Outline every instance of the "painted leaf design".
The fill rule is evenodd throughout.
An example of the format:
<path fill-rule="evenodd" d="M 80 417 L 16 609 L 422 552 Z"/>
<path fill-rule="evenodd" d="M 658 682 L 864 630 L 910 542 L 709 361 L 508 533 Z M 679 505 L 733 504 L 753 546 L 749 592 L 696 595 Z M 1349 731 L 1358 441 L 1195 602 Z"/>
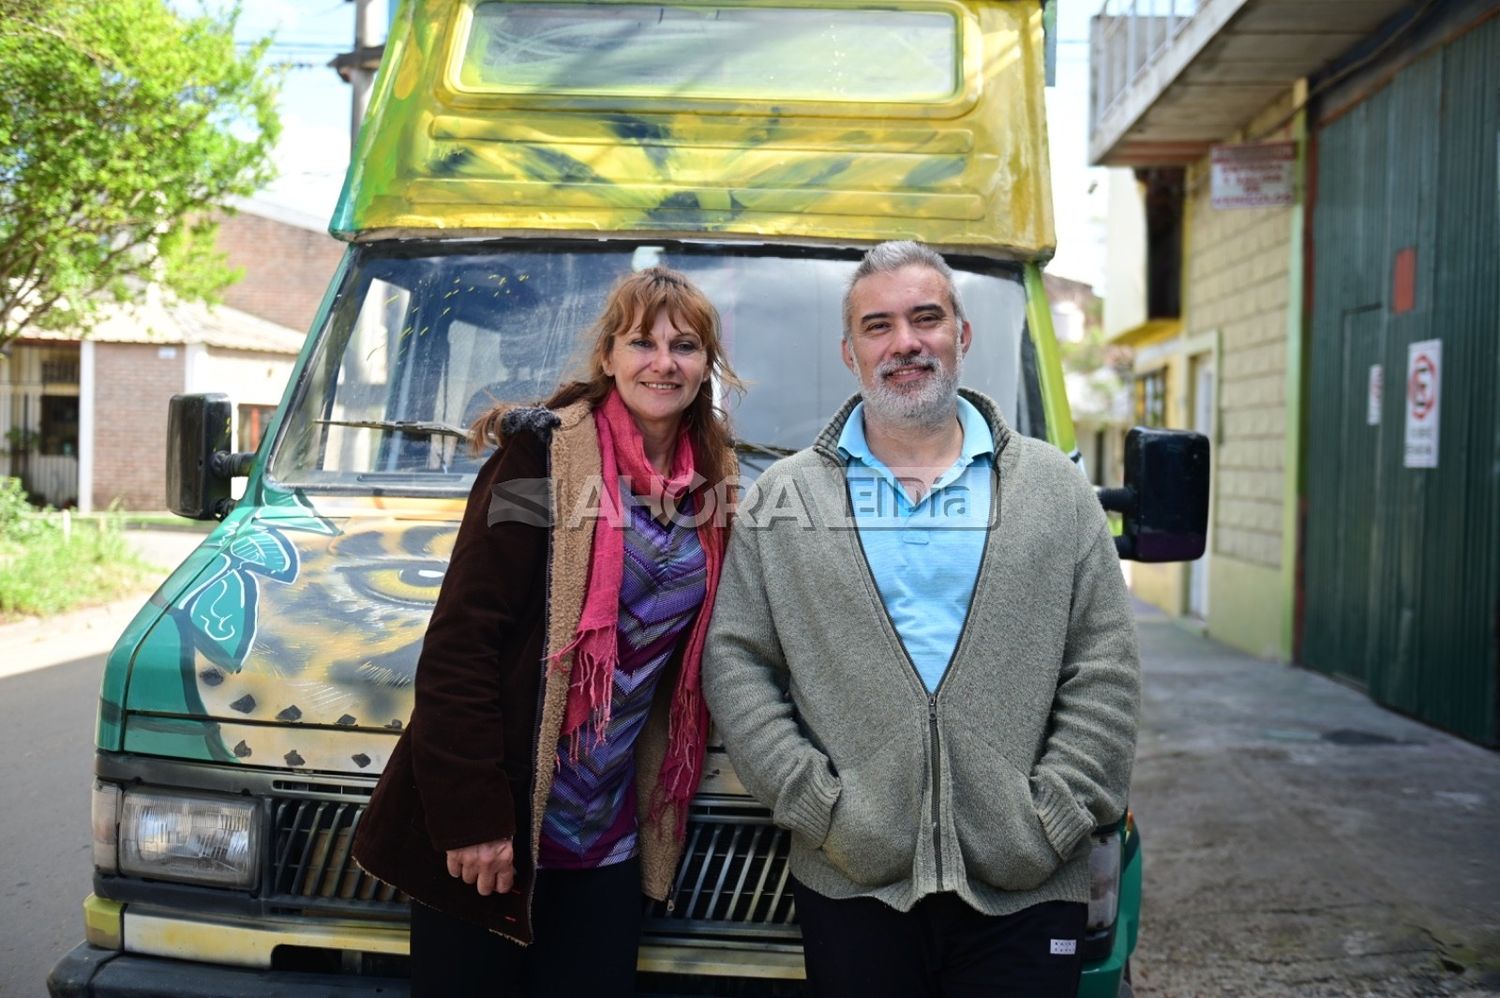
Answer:
<path fill-rule="evenodd" d="M 298 558 L 296 550 L 278 530 L 267 527 L 241 532 L 230 541 L 228 547 L 229 554 L 245 569 L 286 583 L 296 577 L 298 566 Z"/>
<path fill-rule="evenodd" d="M 196 590 L 187 608 L 195 644 L 207 659 L 220 667 L 237 672 L 254 640 L 256 621 L 257 587 L 254 579 L 239 571 L 227 570 L 219 573 L 210 582 Z"/>

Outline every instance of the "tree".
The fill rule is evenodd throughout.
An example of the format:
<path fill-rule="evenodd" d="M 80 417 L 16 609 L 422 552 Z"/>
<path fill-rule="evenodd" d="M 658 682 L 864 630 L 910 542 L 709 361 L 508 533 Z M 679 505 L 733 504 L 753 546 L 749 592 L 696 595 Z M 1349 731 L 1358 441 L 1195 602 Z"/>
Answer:
<path fill-rule="evenodd" d="M 147 282 L 156 282 L 184 299 L 211 301 L 238 276 L 214 248 L 215 214 L 230 198 L 252 194 L 274 176 L 270 155 L 280 128 L 274 105 L 280 75 L 261 64 L 269 39 L 237 53 L 232 35 L 239 9 L 180 16 L 163 0 L 0 0 L 0 61 L 5 82 L 0 89 L 0 347 L 30 329 L 89 330 L 103 302 L 129 300 Z"/>

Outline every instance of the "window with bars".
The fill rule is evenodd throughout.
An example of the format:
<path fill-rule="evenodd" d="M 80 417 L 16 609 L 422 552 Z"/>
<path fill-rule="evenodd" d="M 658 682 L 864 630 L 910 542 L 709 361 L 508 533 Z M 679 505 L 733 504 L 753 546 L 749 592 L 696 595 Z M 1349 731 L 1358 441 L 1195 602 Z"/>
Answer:
<path fill-rule="evenodd" d="M 1137 424 L 1150 427 L 1166 427 L 1168 411 L 1167 402 L 1167 369 L 1163 367 L 1150 372 L 1137 375 L 1134 380 L 1134 419 Z"/>

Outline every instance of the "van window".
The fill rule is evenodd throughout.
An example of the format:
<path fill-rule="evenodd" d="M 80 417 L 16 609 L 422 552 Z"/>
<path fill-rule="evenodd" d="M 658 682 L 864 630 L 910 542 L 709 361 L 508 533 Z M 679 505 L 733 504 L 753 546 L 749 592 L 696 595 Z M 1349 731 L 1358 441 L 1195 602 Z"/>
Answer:
<path fill-rule="evenodd" d="M 719 308 L 729 360 L 749 386 L 744 398 L 727 398 L 737 438 L 771 448 L 805 447 L 857 385 L 839 357 L 842 291 L 858 259 L 852 254 L 743 247 L 640 245 L 611 241 L 605 248 L 554 243 L 534 248 L 464 246 L 461 251 L 360 245 L 322 337 L 301 378 L 270 463 L 270 476 L 287 486 L 344 491 L 465 491 L 482 458 L 471 455 L 463 431 L 496 403 L 539 402 L 584 361 L 585 336 L 613 282 L 633 269 L 659 262 L 686 272 Z M 1008 264 L 950 258 L 975 335 L 962 381 L 991 395 L 1020 432 L 1043 432 L 1022 400 L 1036 399 L 1035 368 L 1025 334 L 1025 292 L 1017 269 Z"/>
<path fill-rule="evenodd" d="M 618 95 L 671 98 L 729 98 L 855 102 L 935 101 L 951 97 L 959 86 L 959 25 L 953 11 L 846 8 L 557 4 L 491 2 L 476 6 L 458 77 L 461 88 L 498 93 Z"/>

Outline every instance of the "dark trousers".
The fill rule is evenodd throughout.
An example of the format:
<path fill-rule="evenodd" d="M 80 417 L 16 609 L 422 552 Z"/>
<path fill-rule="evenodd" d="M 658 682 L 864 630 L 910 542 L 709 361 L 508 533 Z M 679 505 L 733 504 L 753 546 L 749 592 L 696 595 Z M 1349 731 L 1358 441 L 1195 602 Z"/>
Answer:
<path fill-rule="evenodd" d="M 1079 951 L 1087 920 L 1086 904 L 1060 901 L 1042 903 L 1008 916 L 989 916 L 975 911 L 954 893 L 930 894 L 905 913 L 870 897 L 834 901 L 793 880 L 792 885 L 803 936 L 809 993 L 818 998 L 979 998 L 1071 998 L 1076 995 L 1083 965 Z"/>
<path fill-rule="evenodd" d="M 416 998 L 438 998 L 588 995 L 604 998 L 633 995 L 643 903 L 638 859 L 591 870 L 539 870 L 533 895 L 533 945 L 524 947 L 474 924 L 413 902 L 411 920 L 411 994 Z"/>

